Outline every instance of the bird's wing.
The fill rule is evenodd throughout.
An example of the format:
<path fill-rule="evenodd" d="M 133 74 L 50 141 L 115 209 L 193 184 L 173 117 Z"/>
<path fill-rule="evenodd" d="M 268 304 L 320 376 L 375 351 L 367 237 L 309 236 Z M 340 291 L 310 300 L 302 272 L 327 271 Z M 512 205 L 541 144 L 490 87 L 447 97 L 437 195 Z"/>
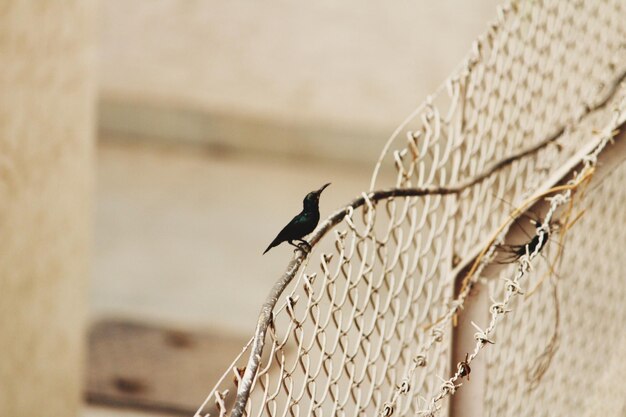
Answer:
<path fill-rule="evenodd" d="M 277 236 L 275 240 L 286 241 L 284 240 L 289 240 L 293 238 L 294 233 L 297 234 L 298 229 L 304 224 L 305 224 L 307 220 L 306 216 L 302 215 L 303 214 L 298 214 L 285 226 Z"/>
<path fill-rule="evenodd" d="M 307 222 L 307 218 L 300 213 L 293 218 L 279 233 L 263 253 L 264 254 L 272 248 L 285 241 L 293 239 L 293 235 L 298 229 L 302 225 Z"/>
<path fill-rule="evenodd" d="M 292 227 L 297 227 L 310 221 L 310 216 L 305 213 L 301 213 L 297 215 L 283 228 L 283 232 L 284 231 L 291 228 Z"/>

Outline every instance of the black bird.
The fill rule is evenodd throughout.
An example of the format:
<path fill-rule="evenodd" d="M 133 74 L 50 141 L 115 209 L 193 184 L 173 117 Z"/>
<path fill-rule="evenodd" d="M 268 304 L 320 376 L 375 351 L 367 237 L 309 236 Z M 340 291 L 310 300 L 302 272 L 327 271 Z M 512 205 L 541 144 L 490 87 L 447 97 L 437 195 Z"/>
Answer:
<path fill-rule="evenodd" d="M 300 242 L 310 248 L 310 244 L 302 238 L 314 230 L 318 223 L 320 218 L 319 207 L 319 199 L 322 192 L 331 183 L 327 183 L 318 190 L 310 192 L 303 200 L 303 210 L 290 221 L 270 244 L 263 253 L 264 254 L 274 247 L 285 241 L 292 245 L 301 249 L 299 245 L 293 243 L 294 240 Z"/>

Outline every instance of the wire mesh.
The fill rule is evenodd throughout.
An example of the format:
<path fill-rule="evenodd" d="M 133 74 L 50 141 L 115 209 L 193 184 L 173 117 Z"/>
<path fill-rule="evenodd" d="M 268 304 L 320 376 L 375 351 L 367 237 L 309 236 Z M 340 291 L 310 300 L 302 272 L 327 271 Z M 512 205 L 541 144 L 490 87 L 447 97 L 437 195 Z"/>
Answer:
<path fill-rule="evenodd" d="M 255 338 L 218 383 L 196 416 L 203 416 L 214 402 L 214 414 L 242 416 L 327 416 L 447 414 L 449 397 L 457 388 L 450 356 L 453 318 L 463 306 L 467 292 L 454 293 L 458 275 L 483 251 L 495 251 L 493 233 L 508 221 L 510 207 L 541 190 L 579 162 L 624 122 L 626 58 L 625 28 L 620 19 L 625 9 L 621 0 L 601 0 L 593 2 L 548 0 L 544 1 L 511 2 L 498 9 L 497 19 L 474 45 L 468 58 L 436 94 L 428 99 L 394 133 L 385 146 L 372 178 L 370 190 L 331 216 L 314 234 L 312 254 L 297 252 L 263 310 Z M 524 407 L 526 384 L 513 392 L 503 383 L 519 353 L 514 347 L 524 343 L 530 345 L 523 359 L 536 358 L 546 341 L 538 337 L 525 339 L 512 323 L 537 317 L 554 317 L 546 284 L 528 306 L 511 301 L 518 315 L 506 325 L 506 340 L 490 351 L 485 405 L 489 415 L 507 415 Z M 550 334 L 549 321 L 538 320 L 537 334 Z M 566 309 L 559 321 L 571 320 L 572 312 Z M 381 184 L 382 177 L 395 177 L 394 183 Z M 238 385 L 237 400 L 231 382 L 234 377 Z M 545 387 L 541 391 L 544 400 L 552 397 Z M 379 176 L 382 171 L 393 171 L 394 175 Z M 501 297 L 504 286 L 493 292 Z M 560 398 L 560 404 L 577 404 Z M 478 268 L 470 284 L 480 276 Z"/>
<path fill-rule="evenodd" d="M 497 335 L 499 348 L 487 351 L 487 389 L 484 396 L 485 416 L 517 415 L 522 416 L 575 415 L 594 416 L 598 415 L 613 416 L 626 415 L 626 398 L 618 385 L 624 371 L 623 358 L 626 353 L 623 324 L 626 320 L 626 285 L 623 275 L 626 265 L 620 251 L 626 244 L 626 212 L 623 207 L 626 200 L 626 164 L 621 163 L 595 190 L 591 190 L 577 209 L 584 210 L 584 215 L 572 230 L 563 249 L 563 256 L 556 268 L 557 277 L 543 283 L 531 297 L 518 300 L 507 320 L 503 321 Z M 532 289 L 541 278 L 550 274 L 548 261 L 538 262 L 538 267 L 527 287 Z M 502 282 L 491 283 L 494 297 L 501 296 L 503 289 Z"/>

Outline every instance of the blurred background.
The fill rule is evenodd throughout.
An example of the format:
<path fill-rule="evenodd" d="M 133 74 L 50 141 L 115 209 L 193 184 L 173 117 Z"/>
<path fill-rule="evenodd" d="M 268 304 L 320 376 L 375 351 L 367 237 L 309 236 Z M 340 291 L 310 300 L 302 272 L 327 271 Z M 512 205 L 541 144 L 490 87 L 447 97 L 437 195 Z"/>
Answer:
<path fill-rule="evenodd" d="M 373 165 L 393 128 L 448 77 L 495 14 L 496 0 L 463 1 L 333 2 L 170 0 L 123 0 L 21 1 L 0 3 L 0 323 L 0 416 L 118 416 L 187 415 L 194 412 L 226 367 L 251 336 L 261 304 L 291 256 L 290 246 L 282 245 L 261 256 L 268 243 L 301 208 L 303 195 L 327 182 L 333 183 L 321 197 L 322 218 L 368 187 Z"/>

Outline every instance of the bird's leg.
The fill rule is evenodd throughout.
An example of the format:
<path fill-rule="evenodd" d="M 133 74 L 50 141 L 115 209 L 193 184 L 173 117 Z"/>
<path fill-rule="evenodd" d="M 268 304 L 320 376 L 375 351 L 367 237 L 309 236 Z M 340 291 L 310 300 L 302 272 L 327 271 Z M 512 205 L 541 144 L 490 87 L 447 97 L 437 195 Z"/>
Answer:
<path fill-rule="evenodd" d="M 301 244 L 297 244 L 293 243 L 293 240 L 286 241 L 289 243 L 289 244 L 305 252 L 310 252 L 311 248 L 310 244 L 307 242 L 301 239 L 293 239 L 300 243 Z"/>
<path fill-rule="evenodd" d="M 306 240 L 302 239 L 295 239 L 299 242 L 301 242 L 301 243 L 305 248 L 304 250 L 308 252 L 310 252 L 312 248 L 311 246 Z M 300 245 L 299 247 L 302 249 L 302 248 Z"/>

